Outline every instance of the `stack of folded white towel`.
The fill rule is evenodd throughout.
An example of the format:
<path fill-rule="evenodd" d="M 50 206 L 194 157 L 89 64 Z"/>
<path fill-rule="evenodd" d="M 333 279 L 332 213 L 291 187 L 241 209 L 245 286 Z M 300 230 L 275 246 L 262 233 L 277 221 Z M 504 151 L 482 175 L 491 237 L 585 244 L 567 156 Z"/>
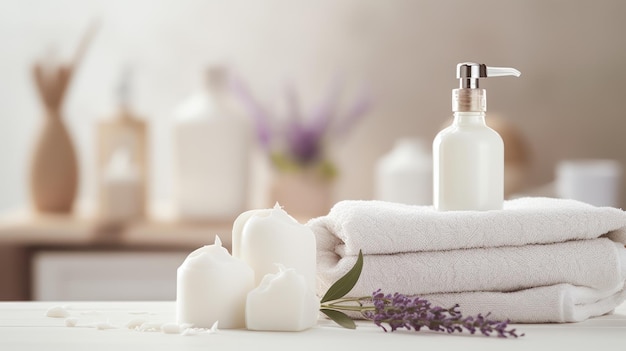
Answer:
<path fill-rule="evenodd" d="M 609 313 L 626 299 L 626 212 L 615 208 L 593 206 L 572 200 L 545 198 L 523 198 L 504 202 L 504 210 L 439 212 L 428 206 L 413 206 L 377 201 L 343 201 L 336 204 L 327 215 L 307 222 L 317 236 L 318 292 L 322 294 L 355 264 L 360 249 L 364 254 L 364 264 L 360 279 L 348 296 L 367 296 L 379 288 L 385 293 L 398 292 L 407 295 L 419 295 L 440 306 L 449 307 L 458 303 L 464 314 L 491 313 L 490 317 L 525 323 L 548 322 L 574 322 Z"/>

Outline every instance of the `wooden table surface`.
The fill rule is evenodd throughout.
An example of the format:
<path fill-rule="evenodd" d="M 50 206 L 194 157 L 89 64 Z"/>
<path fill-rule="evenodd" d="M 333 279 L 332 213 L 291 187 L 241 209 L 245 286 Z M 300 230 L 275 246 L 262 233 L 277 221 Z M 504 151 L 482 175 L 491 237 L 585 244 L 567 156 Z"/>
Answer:
<path fill-rule="evenodd" d="M 175 303 L 171 302 L 0 302 L 0 350 L 89 350 L 138 350 L 142 351 L 175 350 L 314 350 L 318 351 L 343 350 L 450 350 L 454 348 L 465 351 L 478 350 L 622 350 L 626 349 L 626 304 L 619 307 L 613 314 L 591 319 L 581 323 L 559 324 L 534 324 L 514 325 L 526 336 L 516 339 L 506 339 L 465 334 L 447 334 L 431 332 L 411 332 L 405 331 L 386 333 L 368 321 L 359 322 L 356 330 L 343 329 L 322 318 L 316 327 L 302 332 L 258 332 L 243 330 L 219 330 L 214 333 L 202 333 L 194 335 L 168 334 L 158 331 L 150 332 L 127 329 L 126 325 L 130 320 L 139 319 L 156 324 L 175 322 Z M 55 306 L 63 306 L 78 323 L 75 327 L 67 327 L 64 318 L 46 318 L 47 309 Z M 100 330 L 96 327 L 98 323 L 112 325 L 113 329 Z"/>

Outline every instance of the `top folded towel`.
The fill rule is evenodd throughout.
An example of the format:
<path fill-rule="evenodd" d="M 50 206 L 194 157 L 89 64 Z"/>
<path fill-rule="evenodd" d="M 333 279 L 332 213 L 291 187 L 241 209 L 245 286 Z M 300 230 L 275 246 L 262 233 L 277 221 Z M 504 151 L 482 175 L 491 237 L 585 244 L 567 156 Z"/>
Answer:
<path fill-rule="evenodd" d="M 626 212 L 613 207 L 597 207 L 574 200 L 532 197 L 505 201 L 503 210 L 483 211 L 456 211 L 440 212 L 429 206 L 414 206 L 378 201 L 341 201 L 335 205 L 327 216 L 312 219 L 308 224 L 317 234 L 318 246 L 334 249 L 335 253 L 341 256 L 357 255 L 360 250 L 369 255 L 495 247 L 558 243 L 572 240 L 591 239 L 606 236 L 615 242 L 626 244 Z"/>

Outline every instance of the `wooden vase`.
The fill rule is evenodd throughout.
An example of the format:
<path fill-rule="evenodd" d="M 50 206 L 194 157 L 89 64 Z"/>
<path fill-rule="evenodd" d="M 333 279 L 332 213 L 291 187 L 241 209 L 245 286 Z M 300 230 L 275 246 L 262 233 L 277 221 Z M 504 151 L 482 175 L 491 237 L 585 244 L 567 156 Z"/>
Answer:
<path fill-rule="evenodd" d="M 36 141 L 30 167 L 30 183 L 31 197 L 34 208 L 40 212 L 71 213 L 78 186 L 78 167 L 75 149 L 69 134 L 58 111 L 47 109 L 44 123 Z"/>
<path fill-rule="evenodd" d="M 84 53 L 97 27 L 93 22 L 80 44 L 73 60 L 69 63 L 53 60 L 49 57 L 33 64 L 32 69 L 33 78 L 46 115 L 41 129 L 35 143 L 30 168 L 30 192 L 33 208 L 39 212 L 66 213 L 71 213 L 78 186 L 78 168 L 75 150 L 67 129 L 63 123 L 61 114 L 62 108 L 71 80 Z"/>

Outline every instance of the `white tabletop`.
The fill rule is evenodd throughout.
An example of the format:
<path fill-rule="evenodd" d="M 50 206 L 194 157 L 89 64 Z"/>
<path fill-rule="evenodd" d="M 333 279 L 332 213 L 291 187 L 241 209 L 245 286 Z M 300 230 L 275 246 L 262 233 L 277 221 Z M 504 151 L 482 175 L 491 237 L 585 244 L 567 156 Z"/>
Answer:
<path fill-rule="evenodd" d="M 343 329 L 322 318 L 317 326 L 304 332 L 258 332 L 243 330 L 219 330 L 214 333 L 205 333 L 189 336 L 159 332 L 142 332 L 125 328 L 129 320 L 141 319 L 158 324 L 174 322 L 175 302 L 78 302 L 74 303 L 34 302 L 2 302 L 0 306 L 0 350 L 89 350 L 138 350 L 142 351 L 175 350 L 295 350 L 299 351 L 310 350 L 324 351 L 339 350 L 398 350 L 410 348 L 416 350 L 446 350 L 454 348 L 461 350 L 594 350 L 622 350 L 626 348 L 626 304 L 619 307 L 614 314 L 570 324 L 514 325 L 519 331 L 527 335 L 517 339 L 504 339 L 478 335 L 404 331 L 386 333 L 370 322 L 359 322 L 356 330 Z M 63 306 L 78 323 L 76 327 L 66 327 L 64 318 L 46 318 L 47 309 L 55 306 Z M 105 330 L 95 328 L 96 323 L 107 323 L 118 328 Z"/>

